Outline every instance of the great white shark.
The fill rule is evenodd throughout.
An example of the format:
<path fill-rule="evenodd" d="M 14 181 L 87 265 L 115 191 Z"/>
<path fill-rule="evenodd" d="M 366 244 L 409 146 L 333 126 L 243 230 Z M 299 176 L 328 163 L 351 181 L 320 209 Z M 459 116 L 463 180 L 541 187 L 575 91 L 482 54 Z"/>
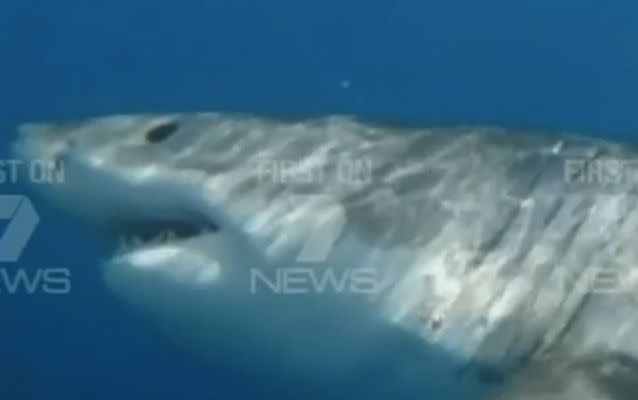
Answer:
<path fill-rule="evenodd" d="M 217 359 L 307 387 L 330 387 L 334 395 L 354 394 L 362 398 L 419 398 L 434 395 L 450 398 L 625 400 L 638 389 L 638 319 L 634 262 L 638 260 L 636 178 L 631 169 L 638 152 L 628 145 L 567 134 L 528 133 L 493 127 L 395 127 L 339 116 L 290 121 L 250 115 L 218 113 L 179 113 L 162 115 L 114 115 L 75 122 L 22 124 L 13 147 L 16 156 L 26 160 L 44 160 L 65 169 L 65 183 L 45 186 L 44 197 L 99 230 L 138 237 L 136 244 L 121 247 L 100 269 L 110 290 L 183 346 L 205 358 Z"/>

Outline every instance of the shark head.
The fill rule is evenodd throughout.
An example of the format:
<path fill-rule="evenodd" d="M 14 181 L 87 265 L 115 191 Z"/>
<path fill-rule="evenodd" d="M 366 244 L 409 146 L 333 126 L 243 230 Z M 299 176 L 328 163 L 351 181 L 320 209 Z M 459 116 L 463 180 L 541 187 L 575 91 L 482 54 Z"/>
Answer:
<path fill-rule="evenodd" d="M 256 266 L 262 262 L 257 250 L 251 247 L 249 237 L 238 238 L 231 235 L 232 228 L 226 227 L 220 232 L 221 219 L 214 214 L 217 206 L 211 196 L 203 200 L 204 187 L 211 187 L 210 178 L 224 176 L 224 153 L 228 151 L 221 146 L 217 152 L 208 142 L 224 138 L 201 135 L 204 130 L 224 131 L 215 114 L 205 114 L 181 119 L 177 116 L 115 116 L 91 119 L 78 123 L 25 124 L 19 127 L 19 136 L 13 148 L 16 157 L 28 161 L 36 161 L 63 170 L 65 179 L 40 191 L 42 196 L 91 229 L 112 234 L 118 242 L 118 247 L 103 268 L 106 283 L 113 292 L 159 324 L 172 336 L 190 337 L 187 341 L 194 343 L 213 332 L 224 332 L 224 321 L 231 327 L 234 322 L 230 315 L 250 312 L 241 308 L 241 297 L 251 301 L 246 285 L 238 291 L 249 265 Z M 211 343 L 219 339 L 220 334 L 205 339 Z M 204 145 L 208 150 L 205 155 L 197 154 Z M 171 329 L 181 325 L 190 327 L 182 330 Z M 253 325 L 245 325 L 242 331 L 247 332 Z"/>

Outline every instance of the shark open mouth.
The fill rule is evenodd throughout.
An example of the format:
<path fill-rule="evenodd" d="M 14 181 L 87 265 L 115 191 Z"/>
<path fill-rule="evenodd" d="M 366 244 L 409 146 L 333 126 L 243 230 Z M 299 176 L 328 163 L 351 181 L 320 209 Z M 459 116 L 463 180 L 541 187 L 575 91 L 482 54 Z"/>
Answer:
<path fill-rule="evenodd" d="M 142 246 L 150 244 L 167 243 L 188 240 L 206 234 L 215 233 L 219 232 L 219 226 L 214 223 L 201 223 L 197 224 L 179 220 L 158 221 L 131 221 L 120 224 L 112 229 L 113 234 L 125 243 L 140 245 Z"/>

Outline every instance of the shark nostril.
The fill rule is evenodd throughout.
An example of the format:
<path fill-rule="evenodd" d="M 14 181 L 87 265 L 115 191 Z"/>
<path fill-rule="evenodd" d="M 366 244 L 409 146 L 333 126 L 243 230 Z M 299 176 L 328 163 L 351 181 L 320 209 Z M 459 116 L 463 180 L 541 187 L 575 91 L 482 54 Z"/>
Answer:
<path fill-rule="evenodd" d="M 65 163 L 69 160 L 69 152 L 65 150 L 56 153 L 53 158 L 55 168 L 63 168 Z"/>
<path fill-rule="evenodd" d="M 74 139 L 69 139 L 65 144 L 63 148 L 55 152 L 53 156 L 54 165 L 58 168 L 63 168 L 65 163 L 67 163 L 71 156 L 71 150 L 75 147 L 76 143 Z"/>

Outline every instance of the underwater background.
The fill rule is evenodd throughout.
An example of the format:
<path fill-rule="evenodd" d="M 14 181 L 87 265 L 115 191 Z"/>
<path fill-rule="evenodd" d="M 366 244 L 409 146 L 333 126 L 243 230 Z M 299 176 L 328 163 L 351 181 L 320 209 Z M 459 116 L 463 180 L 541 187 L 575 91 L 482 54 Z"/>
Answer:
<path fill-rule="evenodd" d="M 28 121 L 67 120 L 117 113 L 229 110 L 289 117 L 345 113 L 377 120 L 411 124 L 466 123 L 577 132 L 593 136 L 638 142 L 638 3 L 632 1 L 548 0 L 530 1 L 414 0 L 394 1 L 301 0 L 61 1 L 6 0 L 0 3 L 0 159 L 9 159 L 9 146 L 18 123 Z M 98 260 L 112 250 L 104 243 L 87 239 L 82 229 L 53 212 L 39 198 L 32 198 L 42 220 L 19 263 L 20 268 L 69 268 L 72 272 L 72 292 L 63 296 L 0 293 L 0 399 L 216 399 L 267 398 L 269 382 L 257 382 L 225 370 L 223 360 L 216 366 L 205 366 L 180 351 L 111 296 L 102 285 Z M 0 187 L 2 193 L 24 194 L 25 187 L 6 181 Z"/>

